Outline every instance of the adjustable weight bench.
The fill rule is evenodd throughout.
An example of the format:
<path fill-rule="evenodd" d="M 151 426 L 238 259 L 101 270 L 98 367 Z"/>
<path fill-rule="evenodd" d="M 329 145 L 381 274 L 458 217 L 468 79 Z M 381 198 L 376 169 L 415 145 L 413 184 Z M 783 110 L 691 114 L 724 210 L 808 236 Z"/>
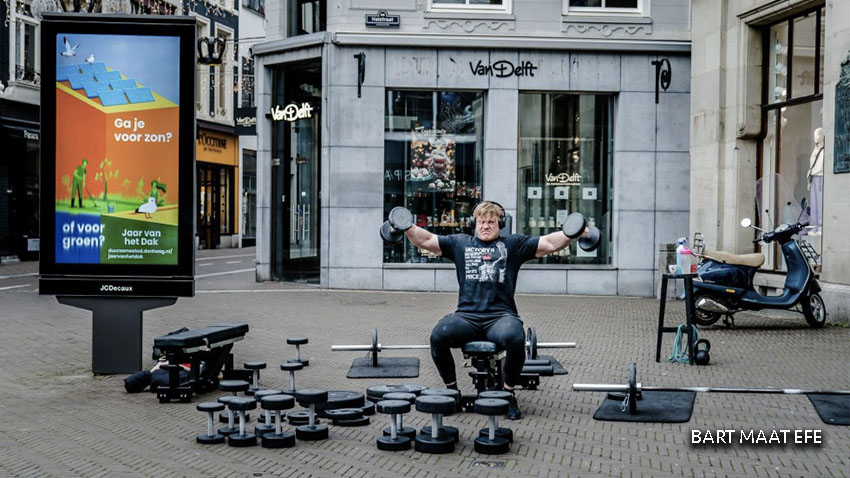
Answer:
<path fill-rule="evenodd" d="M 224 366 L 224 375 L 226 379 L 235 378 L 238 371 L 233 370 L 233 357 L 230 353 L 234 343 L 243 339 L 249 328 L 246 323 L 224 323 L 158 337 L 154 339 L 154 357 L 165 356 L 169 364 L 162 366 L 169 371 L 169 387 L 156 387 L 157 397 L 161 403 L 167 403 L 174 399 L 189 403 L 194 393 L 203 393 L 217 388 L 219 381 L 219 374 Z M 179 381 L 180 363 L 190 363 L 189 381 L 183 384 Z"/>

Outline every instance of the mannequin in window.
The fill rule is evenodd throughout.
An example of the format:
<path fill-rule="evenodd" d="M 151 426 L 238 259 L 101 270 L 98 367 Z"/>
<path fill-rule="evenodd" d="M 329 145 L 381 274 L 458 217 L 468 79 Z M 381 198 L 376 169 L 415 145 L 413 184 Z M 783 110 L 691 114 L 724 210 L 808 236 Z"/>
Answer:
<path fill-rule="evenodd" d="M 819 127 L 814 130 L 813 137 L 815 145 L 810 157 L 810 167 L 807 173 L 808 187 L 810 194 L 810 225 L 814 227 L 808 235 L 821 235 L 823 211 L 822 209 L 823 191 L 823 186 L 824 136 L 823 129 Z"/>

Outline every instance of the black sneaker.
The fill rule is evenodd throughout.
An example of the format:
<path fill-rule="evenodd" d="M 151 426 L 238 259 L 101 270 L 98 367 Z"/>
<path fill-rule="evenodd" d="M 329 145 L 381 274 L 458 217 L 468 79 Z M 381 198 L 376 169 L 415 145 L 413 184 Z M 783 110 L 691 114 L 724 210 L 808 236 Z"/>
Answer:
<path fill-rule="evenodd" d="M 517 420 L 521 418 L 522 414 L 518 407 L 516 396 L 514 391 L 510 391 L 512 396 L 508 399 L 509 404 L 509 408 L 507 414 L 506 412 L 505 418 L 509 420 Z"/>

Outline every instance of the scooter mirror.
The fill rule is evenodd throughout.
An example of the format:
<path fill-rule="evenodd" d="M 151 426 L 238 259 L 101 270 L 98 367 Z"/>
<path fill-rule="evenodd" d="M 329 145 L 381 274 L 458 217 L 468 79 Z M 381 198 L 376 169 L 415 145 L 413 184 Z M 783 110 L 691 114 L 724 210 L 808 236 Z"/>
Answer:
<path fill-rule="evenodd" d="M 751 226 L 752 224 L 752 222 L 750 218 L 743 218 L 740 223 L 741 227 L 747 228 Z"/>

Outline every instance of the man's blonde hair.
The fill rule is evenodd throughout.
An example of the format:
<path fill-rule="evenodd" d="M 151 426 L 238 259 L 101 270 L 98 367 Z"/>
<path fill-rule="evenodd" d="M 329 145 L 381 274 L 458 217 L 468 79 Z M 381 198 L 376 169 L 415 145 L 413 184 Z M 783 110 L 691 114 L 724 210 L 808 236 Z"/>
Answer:
<path fill-rule="evenodd" d="M 498 220 L 504 215 L 504 211 L 501 206 L 493 202 L 488 201 L 484 201 L 475 206 L 473 212 L 473 216 L 476 218 L 487 219 L 494 218 Z"/>

